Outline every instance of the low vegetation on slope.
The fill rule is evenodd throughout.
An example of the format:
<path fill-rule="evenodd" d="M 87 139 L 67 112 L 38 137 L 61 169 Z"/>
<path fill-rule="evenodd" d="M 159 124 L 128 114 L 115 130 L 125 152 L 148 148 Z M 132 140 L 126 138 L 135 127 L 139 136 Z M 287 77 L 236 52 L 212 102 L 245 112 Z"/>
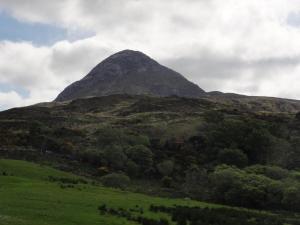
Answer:
<path fill-rule="evenodd" d="M 23 161 L 1 159 L 0 162 L 0 225 L 74 225 L 81 224 L 90 225 L 95 224 L 112 225 L 135 224 L 150 225 L 187 224 L 186 222 L 190 221 L 194 224 L 204 224 L 200 221 L 211 221 L 211 224 L 221 225 L 220 221 L 226 216 L 234 224 L 243 224 L 260 225 L 269 224 L 270 220 L 274 225 L 291 224 L 298 224 L 296 215 L 289 214 L 281 215 L 235 208 L 226 207 L 219 205 L 215 205 L 184 199 L 171 199 L 154 197 L 123 191 L 116 189 L 105 188 L 96 183 L 91 180 L 53 169 L 49 167 Z M 196 217 L 192 216 L 193 212 L 203 216 L 195 222 Z M 214 213 L 214 218 L 209 214 Z M 183 215 L 179 219 L 178 215 Z M 204 213 L 199 214 L 200 211 Z"/>
<path fill-rule="evenodd" d="M 136 191 L 171 197 L 188 197 L 199 200 L 257 209 L 300 211 L 300 181 L 299 177 L 300 157 L 300 114 L 265 110 L 269 107 L 258 106 L 254 111 L 239 107 L 240 102 L 234 103 L 217 103 L 209 99 L 190 99 L 174 97 L 160 98 L 141 96 L 116 95 L 97 98 L 79 99 L 69 102 L 47 104 L 11 110 L 0 113 L 0 152 L 3 157 L 25 159 L 38 162 L 43 161 L 62 169 L 76 172 L 101 180 L 106 185 Z"/>

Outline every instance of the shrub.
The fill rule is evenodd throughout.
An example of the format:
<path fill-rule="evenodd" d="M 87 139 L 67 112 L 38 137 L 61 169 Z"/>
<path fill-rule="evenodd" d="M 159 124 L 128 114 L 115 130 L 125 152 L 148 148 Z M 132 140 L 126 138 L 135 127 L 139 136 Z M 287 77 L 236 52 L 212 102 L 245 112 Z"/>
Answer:
<path fill-rule="evenodd" d="M 97 137 L 98 146 L 100 147 L 104 147 L 113 144 L 113 143 L 118 144 L 122 144 L 122 140 L 124 135 L 122 130 L 116 129 L 112 127 L 108 126 L 106 127 L 102 127 L 98 129 L 95 133 L 95 135 L 97 135 L 98 139 Z"/>
<path fill-rule="evenodd" d="M 127 160 L 127 157 L 122 148 L 119 146 L 113 145 L 115 146 L 110 146 L 106 147 L 104 153 L 104 157 L 108 163 L 111 168 L 118 169 L 123 169 L 125 164 Z"/>
<path fill-rule="evenodd" d="M 162 181 L 163 186 L 169 188 L 172 186 L 173 179 L 170 177 L 166 176 L 164 177 L 163 177 L 161 181 Z"/>
<path fill-rule="evenodd" d="M 284 192 L 284 196 L 282 202 L 286 209 L 296 211 L 300 211 L 300 191 L 299 187 L 288 187 Z"/>
<path fill-rule="evenodd" d="M 129 158 L 133 160 L 136 164 L 140 166 L 143 171 L 145 171 L 151 168 L 153 163 L 153 154 L 151 150 L 145 146 L 141 145 L 137 145 L 128 149 L 127 153 L 128 153 Z"/>
<path fill-rule="evenodd" d="M 295 117 L 296 119 L 300 121 L 300 112 L 298 112 Z"/>
<path fill-rule="evenodd" d="M 219 123 L 223 121 L 224 119 L 224 114 L 222 112 L 216 111 L 209 111 L 205 113 L 204 112 L 204 117 L 207 122 L 212 123 Z"/>
<path fill-rule="evenodd" d="M 246 166 L 248 163 L 248 159 L 247 155 L 240 150 L 238 149 L 224 149 L 219 152 L 218 157 L 220 163 L 230 165 L 234 165 L 241 168 Z"/>
<path fill-rule="evenodd" d="M 105 166 L 97 168 L 97 173 L 99 176 L 103 176 L 108 174 L 109 173 L 109 169 L 106 167 Z"/>
<path fill-rule="evenodd" d="M 289 175 L 289 171 L 285 169 L 275 166 L 274 166 L 255 165 L 248 167 L 245 170 L 250 173 L 259 174 L 264 175 L 272 179 L 279 180 L 287 178 Z"/>
<path fill-rule="evenodd" d="M 206 170 L 205 169 L 201 169 L 196 166 L 194 166 L 184 172 L 186 173 L 185 178 L 185 182 L 183 185 L 184 192 L 190 197 L 197 199 L 203 200 L 208 199 L 209 181 L 208 174 Z"/>
<path fill-rule="evenodd" d="M 220 201 L 227 204 L 245 207 L 260 209 L 264 208 L 275 209 L 280 207 L 282 199 L 282 195 L 283 189 L 280 181 L 276 181 L 262 175 L 250 174 L 242 170 L 235 168 L 226 167 L 222 166 L 217 168 L 215 172 L 210 175 L 212 188 L 212 196 L 215 200 Z"/>
<path fill-rule="evenodd" d="M 123 189 L 130 184 L 130 178 L 127 176 L 123 174 L 113 173 L 106 175 L 101 178 L 103 185 L 110 187 L 119 188 Z"/>
<path fill-rule="evenodd" d="M 174 162 L 171 160 L 166 160 L 162 162 L 157 165 L 157 168 L 161 175 L 162 174 L 164 176 L 170 176 L 168 175 L 172 174 L 174 167 Z"/>
<path fill-rule="evenodd" d="M 101 152 L 91 149 L 87 149 L 83 151 L 81 151 L 78 153 L 78 157 L 84 162 L 85 162 L 89 163 L 93 165 L 97 165 L 97 167 L 100 163 L 100 158 L 101 160 L 100 153 Z"/>
<path fill-rule="evenodd" d="M 136 163 L 131 160 L 129 160 L 126 165 L 126 173 L 131 177 L 138 177 L 140 168 L 139 167 Z"/>

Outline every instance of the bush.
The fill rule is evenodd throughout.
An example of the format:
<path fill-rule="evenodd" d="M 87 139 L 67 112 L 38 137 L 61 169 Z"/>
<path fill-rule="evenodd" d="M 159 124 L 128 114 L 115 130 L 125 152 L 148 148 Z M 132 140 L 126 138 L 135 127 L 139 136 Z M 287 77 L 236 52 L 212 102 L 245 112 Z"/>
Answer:
<path fill-rule="evenodd" d="M 100 152 L 93 149 L 87 149 L 83 151 L 81 151 L 78 153 L 78 157 L 84 162 L 90 163 L 91 164 L 97 166 L 99 165 L 101 161 Z"/>
<path fill-rule="evenodd" d="M 225 150 L 221 150 L 218 155 L 218 159 L 220 163 L 230 165 L 234 165 L 240 168 L 247 166 L 248 162 L 248 158 L 247 155 L 240 150 L 238 149 L 223 149 Z"/>
<path fill-rule="evenodd" d="M 186 173 L 185 178 L 185 182 L 183 185 L 183 189 L 186 195 L 193 198 L 200 200 L 207 200 L 209 196 L 209 180 L 207 171 L 203 168 L 201 169 L 196 166 L 194 166 L 184 172 Z"/>
<path fill-rule="evenodd" d="M 289 171 L 285 169 L 275 166 L 274 166 L 255 165 L 248 167 L 244 170 L 250 173 L 267 176 L 268 177 L 275 180 L 279 180 L 287 178 L 289 175 Z"/>
<path fill-rule="evenodd" d="M 300 112 L 298 112 L 295 117 L 296 119 L 300 121 Z"/>
<path fill-rule="evenodd" d="M 140 169 L 138 165 L 134 162 L 131 160 L 129 160 L 126 165 L 126 173 L 131 177 L 138 177 Z"/>
<path fill-rule="evenodd" d="M 102 167 L 97 168 L 97 175 L 102 176 L 107 175 L 109 172 L 109 168 L 108 168 L 104 166 Z"/>
<path fill-rule="evenodd" d="M 204 117 L 207 122 L 212 123 L 219 123 L 223 121 L 224 121 L 224 114 L 221 112 L 213 110 L 214 111 L 209 111 L 204 113 Z"/>
<path fill-rule="evenodd" d="M 298 221 L 291 222 L 285 219 L 278 215 L 257 212 L 234 208 L 224 207 L 211 208 L 197 207 L 178 206 L 170 207 L 162 206 L 158 206 L 150 205 L 150 211 L 155 212 L 159 212 L 169 214 L 171 217 L 173 222 L 179 225 L 218 225 L 222 224 L 223 225 L 269 225 L 298 224 Z M 151 224 L 150 222 L 146 224 Z"/>
<path fill-rule="evenodd" d="M 300 211 L 300 191 L 299 187 L 288 187 L 284 192 L 284 196 L 282 202 L 286 209 L 296 211 Z"/>
<path fill-rule="evenodd" d="M 250 163 L 253 164 L 257 163 L 262 164 L 266 163 L 270 153 L 272 145 L 272 136 L 266 126 L 262 121 L 249 119 L 244 121 L 231 119 L 227 119 L 220 123 L 217 126 L 213 126 L 208 129 L 208 136 L 209 145 L 222 149 L 235 147 L 234 148 L 240 149 L 247 154 Z"/>
<path fill-rule="evenodd" d="M 219 166 L 215 172 L 211 174 L 212 196 L 215 200 L 228 204 L 238 206 L 259 209 L 267 208 L 270 209 L 277 209 L 281 207 L 281 204 L 283 192 L 282 186 L 280 181 L 276 181 L 262 175 L 250 174 L 240 169 L 223 166 Z"/>
<path fill-rule="evenodd" d="M 127 154 L 131 160 L 135 162 L 138 166 L 140 166 L 143 171 L 145 171 L 151 168 L 153 163 L 153 154 L 151 150 L 145 146 L 141 145 L 137 145 L 128 149 Z"/>
<path fill-rule="evenodd" d="M 98 136 L 97 140 L 99 148 L 100 147 L 105 147 L 109 145 L 116 144 L 123 144 L 123 140 L 122 140 L 124 135 L 122 131 L 123 130 L 116 129 L 112 127 L 106 126 L 108 127 L 103 127 L 98 129 L 94 134 Z"/>
<path fill-rule="evenodd" d="M 104 185 L 110 187 L 119 188 L 123 189 L 130 184 L 130 178 L 124 174 L 112 173 L 113 174 L 109 174 L 102 177 L 101 180 L 103 184 Z"/>
<path fill-rule="evenodd" d="M 163 177 L 161 181 L 162 181 L 163 186 L 169 188 L 172 186 L 173 179 L 170 177 L 166 176 L 164 177 Z"/>
<path fill-rule="evenodd" d="M 123 150 L 120 146 L 112 145 L 114 146 L 107 146 L 105 149 L 104 153 L 104 157 L 108 163 L 111 168 L 116 169 L 123 169 L 127 160 L 127 157 Z"/>
<path fill-rule="evenodd" d="M 166 176 L 170 176 L 168 175 L 172 174 L 174 167 L 174 162 L 171 160 L 166 160 L 162 162 L 157 165 L 157 168 L 161 175 Z"/>

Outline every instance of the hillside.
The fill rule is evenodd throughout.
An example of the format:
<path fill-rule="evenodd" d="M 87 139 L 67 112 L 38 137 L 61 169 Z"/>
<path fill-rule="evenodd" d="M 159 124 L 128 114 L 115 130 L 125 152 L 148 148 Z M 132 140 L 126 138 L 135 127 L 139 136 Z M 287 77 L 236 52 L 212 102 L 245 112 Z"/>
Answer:
<path fill-rule="evenodd" d="M 0 225 L 300 225 L 300 41 L 300 0 L 255 1 L 187 0 L 156 1 L 128 0 L 53 0 L 0 0 Z"/>
<path fill-rule="evenodd" d="M 236 224 L 243 224 L 266 225 L 271 223 L 277 225 L 281 225 L 286 222 L 297 225 L 297 216 L 290 214 L 279 215 L 268 213 L 227 207 L 220 205 L 209 204 L 185 199 L 172 199 L 152 197 L 145 195 L 122 191 L 117 189 L 107 188 L 103 187 L 99 184 L 78 176 L 56 170 L 46 166 L 22 161 L 0 159 L 0 205 L 5 207 L 0 207 L 0 223 L 3 225 L 39 225 L 43 224 L 52 225 L 72 225 L 81 224 L 90 225 L 95 224 L 126 225 L 141 224 L 145 225 L 150 224 L 156 225 L 181 224 L 172 214 L 170 210 L 175 209 L 182 214 L 181 219 L 185 220 L 183 212 L 188 209 L 206 213 L 206 216 L 201 216 L 203 222 L 210 220 L 212 224 L 216 224 L 225 217 Z M 214 214 L 213 221 L 209 216 L 209 212 Z M 243 216 L 249 217 L 245 220 Z M 168 209 L 170 213 L 164 210 Z M 186 218 L 188 222 L 191 219 Z"/>
<path fill-rule="evenodd" d="M 278 98 L 273 97 L 253 96 L 249 96 L 236 94 L 232 93 L 211 92 L 206 93 L 207 99 L 214 102 L 219 103 L 237 108 L 241 110 L 255 112 L 277 113 L 281 112 L 286 113 L 296 113 L 300 111 L 300 101 L 298 100 Z"/>
<path fill-rule="evenodd" d="M 46 166 L 31 163 L 23 161 L 8 160 L 0 159 L 0 181 L 1 185 L 0 192 L 0 205 L 6 207 L 1 207 L 0 212 L 0 224 L 3 225 L 39 225 L 43 224 L 52 225 L 67 225 L 84 224 L 88 225 L 97 224 L 124 225 L 122 224 L 136 224 L 118 216 L 104 215 L 99 214 L 98 207 L 105 203 L 109 207 L 113 207 L 117 209 L 123 207 L 127 209 L 132 208 L 143 208 L 145 217 L 157 219 L 167 217 L 167 215 L 157 214 L 149 211 L 150 204 L 169 206 L 176 204 L 181 205 L 210 207 L 215 206 L 199 202 L 176 199 L 172 200 L 168 199 L 151 197 L 146 195 L 136 194 L 115 189 L 107 188 L 94 184 L 88 180 L 84 183 L 72 184 L 72 181 L 85 180 L 77 176 L 56 170 Z M 50 177 L 61 178 L 67 178 L 65 182 L 57 181 L 51 181 Z"/>
<path fill-rule="evenodd" d="M 117 95 L 79 99 L 71 101 L 44 103 L 33 106 L 8 110 L 0 113 L 0 153 L 2 157 L 20 159 L 45 163 L 54 167 L 95 179 L 100 179 L 104 176 L 120 176 L 125 179 L 130 179 L 129 190 L 170 197 L 188 197 L 199 200 L 257 209 L 300 211 L 299 175 L 300 155 L 300 122 L 297 101 L 290 100 L 239 96 L 222 98 L 206 96 L 196 99 L 173 97 L 161 97 Z"/>

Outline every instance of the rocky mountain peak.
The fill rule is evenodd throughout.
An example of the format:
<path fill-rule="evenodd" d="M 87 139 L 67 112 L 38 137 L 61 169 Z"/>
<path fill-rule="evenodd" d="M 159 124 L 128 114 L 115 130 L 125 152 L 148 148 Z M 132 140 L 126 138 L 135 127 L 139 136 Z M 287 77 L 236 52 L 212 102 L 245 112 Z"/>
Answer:
<path fill-rule="evenodd" d="M 167 96 L 174 95 L 186 97 L 199 97 L 205 92 L 196 85 L 189 81 L 180 74 L 168 68 L 163 66 L 143 53 L 138 51 L 129 50 L 125 50 L 112 55 L 101 62 L 94 68 L 81 80 L 74 83 L 69 86 L 57 97 L 56 101 L 62 101 L 95 96 L 102 96 L 114 94 L 148 95 L 159 96 Z"/>

